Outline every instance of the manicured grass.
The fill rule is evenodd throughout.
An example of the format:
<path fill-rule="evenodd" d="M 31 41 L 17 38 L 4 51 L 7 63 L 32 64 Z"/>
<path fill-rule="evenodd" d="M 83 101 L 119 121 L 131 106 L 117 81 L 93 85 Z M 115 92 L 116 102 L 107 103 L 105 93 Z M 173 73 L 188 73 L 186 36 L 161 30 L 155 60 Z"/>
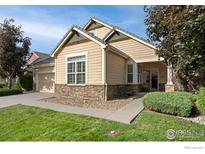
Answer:
<path fill-rule="evenodd" d="M 168 129 L 181 130 L 205 130 L 205 126 L 199 124 L 193 123 L 180 119 L 176 117 L 170 116 L 148 111 L 143 111 L 133 123 L 129 125 L 96 118 L 65 113 L 57 112 L 49 110 L 26 106 L 20 105 L 16 105 L 9 107 L 0 109 L 0 140 L 3 141 L 168 141 L 166 132 Z M 185 141 L 189 140 L 194 141 L 205 141 L 205 135 L 192 136 L 195 138 L 176 138 L 173 140 L 181 140 Z M 117 130 L 121 133 L 117 136 L 112 137 L 107 135 L 107 132 L 111 130 Z"/>

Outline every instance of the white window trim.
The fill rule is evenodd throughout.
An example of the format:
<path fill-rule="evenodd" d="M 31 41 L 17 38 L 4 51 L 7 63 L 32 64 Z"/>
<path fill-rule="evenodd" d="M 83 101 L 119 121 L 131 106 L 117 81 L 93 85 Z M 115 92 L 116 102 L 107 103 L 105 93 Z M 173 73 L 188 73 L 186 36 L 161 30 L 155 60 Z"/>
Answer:
<path fill-rule="evenodd" d="M 134 82 L 134 64 L 130 63 L 127 63 L 127 83 L 129 84 L 133 84 Z M 131 74 L 132 74 L 132 82 L 128 82 L 128 75 Z M 132 67 L 132 73 L 128 73 L 128 66 L 131 65 Z"/>
<path fill-rule="evenodd" d="M 138 64 L 134 61 L 131 59 L 129 59 L 126 64 L 126 84 L 138 84 Z M 128 72 L 127 68 L 129 64 L 132 64 L 133 66 L 133 82 L 131 83 L 128 82 L 128 79 L 127 75 L 128 77 Z"/>
<path fill-rule="evenodd" d="M 80 53 L 75 53 L 66 55 L 66 71 L 65 76 L 66 74 L 66 79 L 65 84 L 73 86 L 71 85 L 76 86 L 86 85 L 87 83 L 88 76 L 87 78 L 88 74 L 87 75 L 88 70 L 88 64 L 87 66 L 88 62 L 88 57 L 87 59 L 88 52 L 78 52 Z M 70 84 L 66 81 L 68 81 L 68 77 L 67 74 L 68 74 L 67 70 L 68 72 L 67 67 L 68 61 L 67 63 L 67 58 L 72 57 L 76 57 L 77 56 L 85 56 L 85 65 L 86 63 L 85 72 L 85 84 L 77 84 L 75 79 L 75 84 Z"/>

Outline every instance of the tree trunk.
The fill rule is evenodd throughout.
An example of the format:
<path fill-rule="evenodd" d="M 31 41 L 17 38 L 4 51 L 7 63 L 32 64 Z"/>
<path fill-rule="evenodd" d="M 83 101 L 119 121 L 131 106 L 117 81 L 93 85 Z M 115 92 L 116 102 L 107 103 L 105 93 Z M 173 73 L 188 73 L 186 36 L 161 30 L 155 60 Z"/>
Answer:
<path fill-rule="evenodd" d="M 10 77 L 8 78 L 7 79 L 7 85 L 10 90 L 12 86 L 12 78 Z"/>

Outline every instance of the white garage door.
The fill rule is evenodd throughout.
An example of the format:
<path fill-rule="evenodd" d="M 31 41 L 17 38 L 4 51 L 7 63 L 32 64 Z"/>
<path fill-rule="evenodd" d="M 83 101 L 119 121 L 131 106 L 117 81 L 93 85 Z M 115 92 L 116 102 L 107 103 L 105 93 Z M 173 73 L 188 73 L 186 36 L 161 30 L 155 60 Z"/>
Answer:
<path fill-rule="evenodd" d="M 54 92 L 54 73 L 39 73 L 38 76 L 38 88 L 40 92 Z"/>

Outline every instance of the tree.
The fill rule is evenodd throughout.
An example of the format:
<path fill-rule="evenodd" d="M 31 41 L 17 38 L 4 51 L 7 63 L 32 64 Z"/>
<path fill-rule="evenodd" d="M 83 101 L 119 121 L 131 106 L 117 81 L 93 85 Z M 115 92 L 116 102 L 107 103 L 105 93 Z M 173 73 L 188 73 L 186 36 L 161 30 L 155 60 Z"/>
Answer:
<path fill-rule="evenodd" d="M 10 89 L 11 89 L 12 83 L 12 79 L 19 75 L 23 73 L 23 67 L 26 63 L 26 58 L 25 58 L 29 52 L 29 46 L 31 45 L 30 40 L 30 38 L 26 37 L 23 36 L 24 32 L 21 30 L 21 26 L 17 26 L 13 25 L 14 20 L 12 19 L 5 19 L 3 23 L 0 23 L 0 76 L 7 80 L 6 81 L 9 88 Z"/>
<path fill-rule="evenodd" d="M 165 58 L 165 63 L 171 63 L 175 71 L 176 75 L 180 80 L 184 87 L 190 90 L 193 90 L 205 84 L 205 6 L 146 6 L 145 11 L 147 14 L 145 21 L 145 23 L 147 26 L 147 33 L 151 41 L 154 42 L 157 47 L 157 52 L 160 56 Z"/>

